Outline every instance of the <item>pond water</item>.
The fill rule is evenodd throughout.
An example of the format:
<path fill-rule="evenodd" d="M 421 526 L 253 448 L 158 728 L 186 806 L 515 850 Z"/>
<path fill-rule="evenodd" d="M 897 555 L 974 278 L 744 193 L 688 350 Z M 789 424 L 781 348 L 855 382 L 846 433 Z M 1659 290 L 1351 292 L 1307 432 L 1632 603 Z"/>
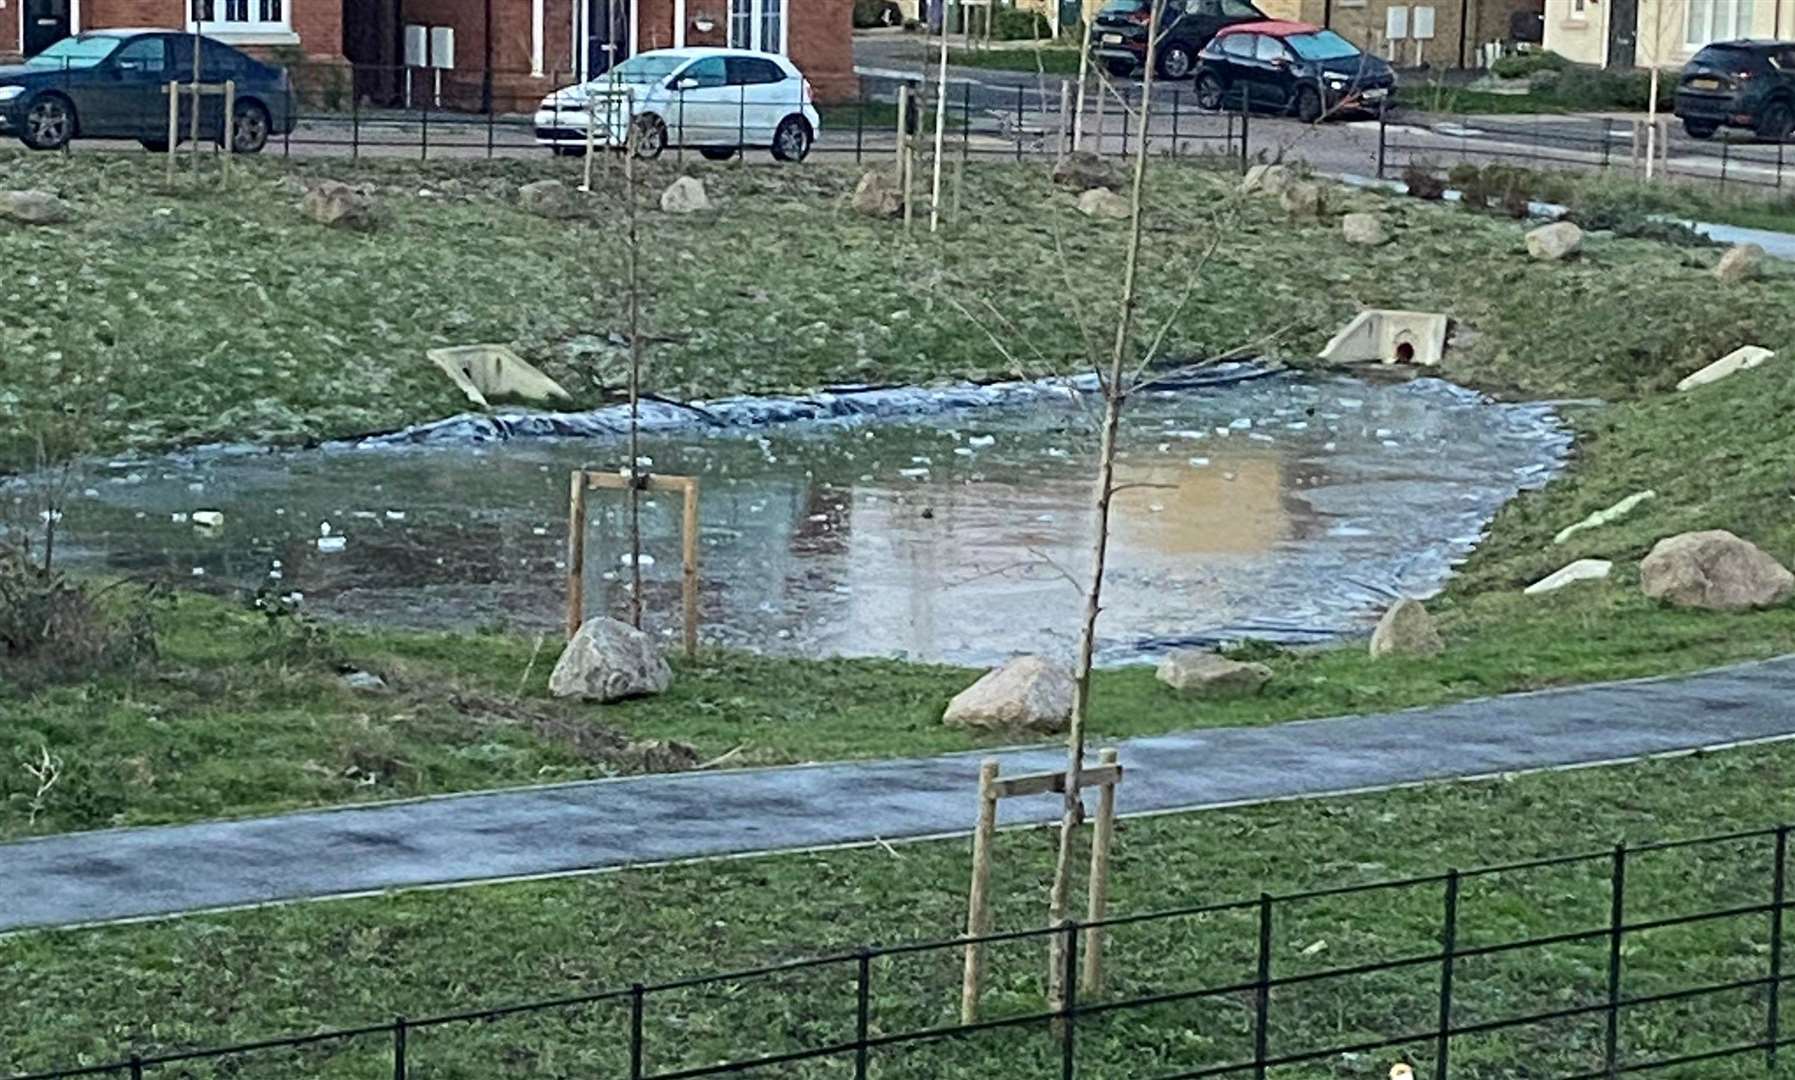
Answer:
<path fill-rule="evenodd" d="M 701 477 L 701 599 L 705 640 L 781 654 L 879 656 L 985 664 L 1023 650 L 1069 655 L 1075 643 L 1091 532 L 1090 503 L 1099 401 L 1055 387 L 1051 393 L 912 395 L 905 407 L 831 407 L 829 418 L 775 423 L 782 411 L 738 402 L 730 423 L 705 424 L 691 411 L 659 408 L 641 451 L 657 472 Z M 1276 375 L 1137 395 L 1125 416 L 1100 654 L 1103 663 L 1135 662 L 1177 644 L 1251 637 L 1302 643 L 1364 628 L 1393 596 L 1435 593 L 1505 500 L 1551 478 L 1571 440 L 1546 406 L 1499 404 L 1435 379 L 1393 384 Z M 294 453 L 224 449 L 94 464 L 77 483 L 63 522 L 66 559 L 85 568 L 164 575 L 216 590 L 270 586 L 303 594 L 303 607 L 322 617 L 426 628 L 506 627 L 550 631 L 562 623 L 569 469 L 621 467 L 626 447 L 618 437 L 497 437 L 523 430 L 565 430 L 564 422 L 524 416 L 522 425 L 469 417 L 393 437 Z M 679 499 L 648 495 L 643 506 L 645 598 L 652 629 L 676 638 L 680 609 Z M 589 613 L 627 611 L 627 532 L 622 494 L 593 493 L 587 555 Z M 221 527 L 196 527 L 194 513 L 222 512 Z"/>

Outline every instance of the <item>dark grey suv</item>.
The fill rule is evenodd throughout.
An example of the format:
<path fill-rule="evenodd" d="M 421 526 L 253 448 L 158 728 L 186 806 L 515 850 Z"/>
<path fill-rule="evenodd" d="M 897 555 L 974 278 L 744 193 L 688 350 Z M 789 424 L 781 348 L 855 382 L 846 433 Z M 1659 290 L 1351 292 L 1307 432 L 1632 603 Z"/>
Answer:
<path fill-rule="evenodd" d="M 1685 67 L 1676 91 L 1675 112 L 1691 137 L 1706 139 L 1723 126 L 1750 128 L 1761 138 L 1779 141 L 1787 139 L 1795 125 L 1795 42 L 1745 40 L 1711 44 L 1700 50 Z"/>

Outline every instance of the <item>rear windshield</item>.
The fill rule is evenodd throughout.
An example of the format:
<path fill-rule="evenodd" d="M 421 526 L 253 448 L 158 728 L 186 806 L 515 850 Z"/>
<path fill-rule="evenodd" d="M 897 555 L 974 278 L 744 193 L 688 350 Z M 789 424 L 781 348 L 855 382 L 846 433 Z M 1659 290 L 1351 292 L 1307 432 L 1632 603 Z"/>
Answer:
<path fill-rule="evenodd" d="M 1144 11 L 1148 8 L 1147 0 L 1111 0 L 1100 10 L 1099 15 L 1125 16 Z"/>
<path fill-rule="evenodd" d="M 1695 55 L 1692 62 L 1729 70 L 1755 70 L 1761 68 L 1766 61 L 1766 57 L 1762 53 L 1748 47 L 1726 44 L 1706 46 Z"/>
<path fill-rule="evenodd" d="M 1303 59 L 1313 61 L 1323 61 L 1348 58 L 1359 55 L 1360 50 L 1340 35 L 1330 30 L 1322 30 L 1317 32 L 1290 35 L 1283 40 Z"/>

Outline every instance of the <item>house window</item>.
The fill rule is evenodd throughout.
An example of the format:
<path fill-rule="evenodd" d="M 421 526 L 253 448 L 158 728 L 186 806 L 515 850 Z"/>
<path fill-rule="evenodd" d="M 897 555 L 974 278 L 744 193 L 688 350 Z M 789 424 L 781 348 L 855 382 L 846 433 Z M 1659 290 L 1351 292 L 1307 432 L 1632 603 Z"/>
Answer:
<path fill-rule="evenodd" d="M 729 30 L 729 47 L 774 53 L 786 52 L 785 0 L 731 0 Z"/>
<path fill-rule="evenodd" d="M 273 33 L 285 34 L 290 32 L 289 0 L 191 0 L 189 28 L 228 35 L 235 33 L 250 34 Z"/>
<path fill-rule="evenodd" d="M 1588 0 L 1571 0 L 1570 11 L 1570 19 L 1574 21 L 1587 21 L 1587 4 Z"/>
<path fill-rule="evenodd" d="M 1692 50 L 1714 42 L 1734 39 L 1740 37 L 1741 21 L 1741 9 L 1748 0 L 1689 0 L 1686 14 L 1685 45 Z"/>

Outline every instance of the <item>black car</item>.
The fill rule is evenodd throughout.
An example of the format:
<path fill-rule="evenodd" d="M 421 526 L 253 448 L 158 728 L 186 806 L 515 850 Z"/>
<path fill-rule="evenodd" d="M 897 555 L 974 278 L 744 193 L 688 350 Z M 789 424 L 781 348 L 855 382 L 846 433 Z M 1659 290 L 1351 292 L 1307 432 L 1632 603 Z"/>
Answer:
<path fill-rule="evenodd" d="M 1726 125 L 1751 128 L 1761 138 L 1783 141 L 1795 126 L 1795 43 L 1778 41 L 1739 41 L 1706 45 L 1685 66 L 1676 91 L 1675 111 L 1690 136 L 1704 140 Z"/>
<path fill-rule="evenodd" d="M 1251 108 L 1290 113 L 1311 124 L 1325 116 L 1350 111 L 1381 112 L 1394 94 L 1397 76 L 1385 60 L 1365 53 L 1334 31 L 1289 21 L 1265 21 L 1232 26 L 1221 30 L 1200 53 L 1196 78 L 1198 104 L 1204 109 L 1240 109 L 1243 103 Z"/>
<path fill-rule="evenodd" d="M 1198 53 L 1220 29 L 1233 24 L 1263 20 L 1268 17 L 1247 0 L 1159 0 L 1162 6 L 1160 18 L 1161 35 L 1156 51 L 1158 76 L 1179 81 L 1191 75 Z M 1097 13 L 1091 28 L 1092 55 L 1119 78 L 1129 76 L 1145 63 L 1151 11 L 1148 0 L 1112 0 Z"/>
<path fill-rule="evenodd" d="M 63 39 L 20 65 L 0 67 L 0 135 L 14 135 L 35 150 L 57 150 L 76 138 L 136 139 L 152 150 L 166 149 L 168 134 L 168 82 L 190 82 L 194 76 L 195 35 L 166 30 L 111 30 L 90 32 Z M 294 123 L 293 93 L 286 70 L 262 62 L 209 37 L 198 41 L 201 84 L 236 83 L 231 148 L 240 153 L 258 153 L 271 135 L 290 133 Z M 224 101 L 221 93 L 201 96 L 200 134 L 203 139 L 222 142 Z M 179 131 L 184 139 L 191 129 L 191 96 L 182 99 Z"/>

